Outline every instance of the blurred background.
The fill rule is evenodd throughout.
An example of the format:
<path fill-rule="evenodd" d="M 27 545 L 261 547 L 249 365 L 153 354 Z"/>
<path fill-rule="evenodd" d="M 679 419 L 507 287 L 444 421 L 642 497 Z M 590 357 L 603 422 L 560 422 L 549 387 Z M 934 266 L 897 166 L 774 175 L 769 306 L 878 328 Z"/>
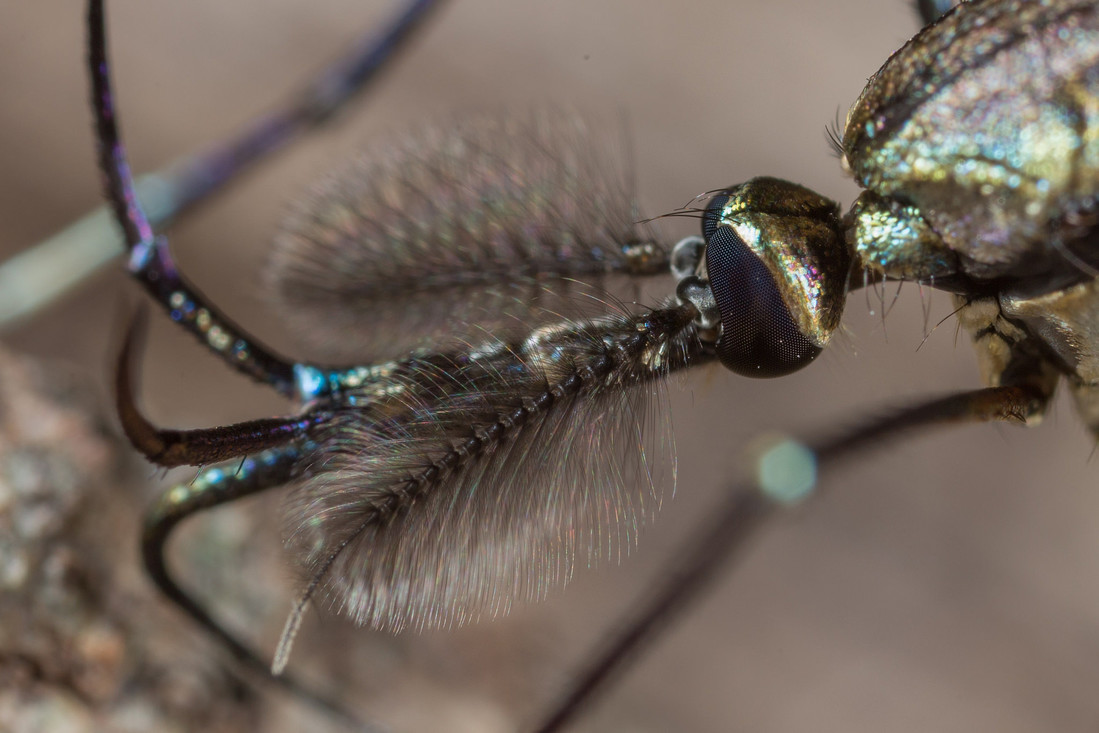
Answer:
<path fill-rule="evenodd" d="M 1030 429 L 990 426 L 951 429 L 864 457 L 834 478 L 828 494 L 773 526 L 688 616 L 659 641 L 577 728 L 585 731 L 1096 730 L 1099 718 L 1099 502 L 1092 444 L 1067 402 L 1059 398 L 1044 425 Z M 470 113 L 556 105 L 585 110 L 628 130 L 638 190 L 648 214 L 670 211 L 705 191 L 763 174 L 790 178 L 849 205 L 856 192 L 827 145 L 825 129 L 843 116 L 869 77 L 918 27 L 914 11 L 903 0 L 685 2 L 562 0 L 552 3 L 470 0 L 449 5 L 372 93 L 319 134 L 281 155 L 170 231 L 181 269 L 232 316 L 275 347 L 300 355 L 265 303 L 258 272 L 283 211 L 308 183 L 362 147 L 421 123 Z M 359 630 L 325 613 L 312 613 L 292 665 L 398 731 L 510 731 L 549 703 L 574 668 L 674 559 L 674 551 L 744 468 L 744 448 L 763 431 L 826 433 L 884 407 L 978 384 L 972 348 L 950 319 L 923 339 L 952 310 L 948 297 L 907 287 L 886 319 L 876 297 L 855 293 L 834 346 L 807 371 L 778 381 L 750 382 L 715 370 L 673 381 L 670 390 L 679 461 L 677 494 L 624 566 L 584 574 L 549 602 L 460 632 L 389 638 Z M 276 103 L 392 9 L 389 3 L 195 0 L 189 3 L 117 2 L 110 6 L 112 54 L 123 130 L 135 169 L 145 172 L 222 138 Z M 84 69 L 83 10 L 67 0 L 7 4 L 0 15 L 0 257 L 25 249 L 100 203 Z M 205 594 L 224 599 L 220 610 L 272 650 L 293 590 L 278 550 L 277 498 L 269 496 L 194 522 L 176 546 L 178 559 Z M 144 364 L 143 404 L 156 423 L 181 429 L 283 413 L 287 404 L 227 370 L 187 337 L 154 318 Z M 124 314 L 141 298 L 117 262 L 63 300 L 0 334 L 6 346 L 42 359 L 75 363 L 93 380 L 107 416 L 112 353 Z M 313 712 L 273 691 L 261 700 L 259 727 L 274 731 L 319 724 Z M 135 514 L 163 480 L 140 467 L 133 488 L 117 488 Z M 193 548 L 216 534 L 224 555 L 203 555 Z M 693 230 L 682 222 L 662 225 L 670 241 Z M 117 553 L 136 579 L 137 551 Z"/>

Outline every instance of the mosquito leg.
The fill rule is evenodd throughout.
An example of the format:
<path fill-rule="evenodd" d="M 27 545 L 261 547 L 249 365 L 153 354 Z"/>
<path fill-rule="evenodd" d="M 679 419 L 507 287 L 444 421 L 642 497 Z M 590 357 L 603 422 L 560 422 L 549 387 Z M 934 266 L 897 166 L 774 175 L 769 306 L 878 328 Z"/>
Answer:
<path fill-rule="evenodd" d="M 250 122 L 232 138 L 137 179 L 135 189 L 154 227 L 159 229 L 236 180 L 257 163 L 303 135 L 312 132 L 362 94 L 417 33 L 440 5 L 440 0 L 410 0 L 379 31 L 366 34 L 348 52 L 290 96 L 284 107 Z M 123 250 L 105 206 L 81 218 L 69 226 L 0 265 L 0 327 L 32 313 L 54 300 Z"/>
<path fill-rule="evenodd" d="M 799 502 L 813 491 L 816 476 L 836 469 L 845 459 L 890 442 L 912 431 L 961 422 L 1022 421 L 1038 411 L 1047 397 L 1040 389 L 1024 386 L 979 389 L 924 402 L 871 421 L 839 435 L 807 445 L 789 441 L 782 446 L 789 451 L 783 460 L 785 473 L 810 478 L 777 485 L 760 483 L 737 487 L 724 505 L 715 511 L 713 521 L 696 534 L 690 545 L 674 555 L 682 560 L 664 574 L 665 583 L 617 628 L 624 629 L 577 675 L 572 686 L 534 730 L 543 733 L 562 730 L 599 693 L 632 656 L 640 651 L 679 613 L 688 608 L 694 598 L 709 585 L 716 572 L 744 550 L 758 529 L 782 508 Z"/>
<path fill-rule="evenodd" d="M 298 453 L 293 447 L 267 451 L 247 458 L 237 467 L 213 468 L 203 471 L 190 485 L 177 485 L 164 492 L 146 515 L 142 540 L 142 554 L 147 573 L 161 592 L 175 605 L 216 638 L 244 667 L 272 681 L 328 713 L 337 716 L 360 731 L 364 725 L 337 701 L 290 678 L 271 676 L 268 665 L 258 654 L 221 625 L 205 608 L 178 585 L 166 565 L 165 550 L 169 537 L 179 523 L 196 513 L 285 483 L 291 479 Z"/>
<path fill-rule="evenodd" d="M 421 27 L 439 5 L 439 0 L 411 0 L 378 32 L 371 32 L 359 41 L 348 54 L 333 63 L 294 94 L 286 107 L 254 121 L 234 138 L 175 164 L 164 177 L 173 204 L 154 225 L 174 218 L 236 178 L 250 166 L 287 144 L 300 134 L 308 132 L 327 120 L 368 87 Z"/>
<path fill-rule="evenodd" d="M 296 448 L 284 448 L 264 452 L 245 459 L 239 468 L 211 468 L 204 471 L 189 484 L 175 486 L 163 492 L 146 514 L 142 539 L 142 555 L 147 572 L 162 593 L 216 637 L 241 661 L 255 670 L 266 673 L 268 666 L 260 657 L 225 629 L 196 601 L 183 591 L 170 575 L 165 562 L 165 547 L 170 535 L 181 521 L 196 513 L 289 482 L 297 454 Z"/>
<path fill-rule="evenodd" d="M 303 439 L 311 427 L 325 419 L 326 413 L 322 410 L 316 410 L 296 416 L 254 420 L 221 427 L 190 430 L 167 430 L 156 427 L 140 412 L 135 402 L 132 369 L 135 353 L 135 345 L 143 320 L 139 315 L 128 329 L 120 355 L 116 373 L 116 406 L 122 428 L 130 442 L 153 463 L 166 467 L 186 465 L 204 465 L 253 454 Z"/>
<path fill-rule="evenodd" d="M 293 364 L 260 344 L 251 342 L 238 327 L 184 280 L 176 268 L 165 237 L 156 235 L 138 199 L 116 123 L 116 111 L 106 52 L 106 33 L 102 0 L 90 0 L 88 7 L 89 59 L 95 127 L 100 167 L 105 179 L 106 195 L 130 248 L 129 270 L 168 311 L 172 319 L 193 333 L 232 367 L 261 382 L 267 383 L 286 396 L 293 396 Z"/>
<path fill-rule="evenodd" d="M 106 49 L 103 0 L 90 0 L 88 13 L 89 33 L 89 65 L 100 167 L 105 177 L 106 195 L 130 248 L 129 269 L 177 323 L 189 330 L 232 367 L 288 396 L 295 396 L 292 362 L 245 335 L 242 329 L 211 303 L 177 271 L 165 237 L 157 235 L 140 202 L 117 127 L 115 104 Z M 206 187 L 219 185 L 268 150 L 281 144 L 301 127 L 330 115 L 356 88 L 373 76 L 402 41 L 408 38 L 430 8 L 432 3 L 420 0 L 408 7 L 395 24 L 363 53 L 356 54 L 346 62 L 338 65 L 312 85 L 288 112 L 257 124 L 251 133 L 204 158 L 202 170 L 192 168 L 193 190 L 188 195 L 192 204 Z"/>

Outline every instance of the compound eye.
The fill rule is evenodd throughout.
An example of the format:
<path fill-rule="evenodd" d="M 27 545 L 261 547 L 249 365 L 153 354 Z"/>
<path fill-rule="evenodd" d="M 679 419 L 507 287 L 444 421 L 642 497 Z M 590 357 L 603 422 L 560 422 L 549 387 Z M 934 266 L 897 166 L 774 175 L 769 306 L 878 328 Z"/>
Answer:
<path fill-rule="evenodd" d="M 782 297 L 779 286 L 768 267 L 744 241 L 733 227 L 719 225 L 717 217 L 711 217 L 709 206 L 703 220 L 703 230 L 711 229 L 707 236 L 706 260 L 710 286 L 719 309 L 723 331 L 715 347 L 720 361 L 733 372 L 750 377 L 777 377 L 787 375 L 809 364 L 822 350 L 802 332 Z"/>
<path fill-rule="evenodd" d="M 722 192 L 713 196 L 707 205 L 703 213 L 702 220 L 702 236 L 708 242 L 722 222 L 723 215 L 723 211 L 727 203 L 732 199 L 732 195 L 728 192 Z"/>
<path fill-rule="evenodd" d="M 722 326 L 714 348 L 724 366 L 744 376 L 776 377 L 804 368 L 819 354 L 839 325 L 845 300 L 851 260 L 837 204 L 801 186 L 779 179 L 760 176 L 718 193 L 705 208 L 702 225 L 706 240 L 705 260 L 710 296 L 710 323 L 720 320 Z"/>

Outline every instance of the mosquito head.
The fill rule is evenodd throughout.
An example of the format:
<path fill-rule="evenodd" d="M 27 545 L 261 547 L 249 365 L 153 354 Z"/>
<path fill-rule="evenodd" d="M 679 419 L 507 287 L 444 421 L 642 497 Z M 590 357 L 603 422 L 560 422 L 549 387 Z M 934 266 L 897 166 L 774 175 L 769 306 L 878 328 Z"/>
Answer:
<path fill-rule="evenodd" d="M 701 332 L 712 335 L 717 356 L 726 367 L 742 376 L 775 377 L 791 373 L 809 364 L 822 350 L 839 323 L 846 294 L 850 258 L 841 227 L 837 204 L 793 183 L 771 178 L 757 178 L 714 194 L 702 215 L 702 237 L 681 241 L 673 255 L 673 269 L 681 279 L 677 293 L 681 301 L 689 301 L 698 308 Z"/>

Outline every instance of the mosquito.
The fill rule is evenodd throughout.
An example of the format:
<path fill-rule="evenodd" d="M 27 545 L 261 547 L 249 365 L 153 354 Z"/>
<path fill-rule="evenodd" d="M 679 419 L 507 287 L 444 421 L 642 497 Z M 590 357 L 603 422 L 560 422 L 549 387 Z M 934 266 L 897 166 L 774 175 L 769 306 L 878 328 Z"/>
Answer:
<path fill-rule="evenodd" d="M 478 408 L 504 416 L 487 422 L 465 442 L 458 441 L 422 468 L 426 472 L 401 479 L 416 485 L 431 485 L 452 471 L 460 474 L 500 436 L 524 425 L 594 385 L 601 389 L 610 385 L 635 386 L 687 366 L 718 360 L 738 372 L 766 371 L 770 376 L 791 371 L 814 358 L 837 325 L 834 313 L 849 289 L 848 264 L 843 258 L 843 247 L 818 250 L 812 265 L 783 286 L 793 289 L 772 297 L 803 305 L 813 300 L 798 288 L 806 271 L 820 278 L 811 286 L 820 309 L 794 317 L 795 324 L 785 326 L 779 350 L 770 356 L 761 353 L 755 333 L 747 335 L 747 348 L 732 337 L 742 331 L 724 318 L 745 309 L 728 305 L 727 297 L 741 289 L 725 280 L 726 264 L 719 257 L 716 243 L 746 238 L 746 232 L 730 233 L 738 210 L 777 217 L 783 227 L 804 228 L 811 241 L 819 228 L 825 240 L 840 231 L 839 213 L 834 205 L 805 189 L 774 179 L 758 178 L 718 194 L 698 211 L 706 238 L 706 255 L 697 240 L 686 240 L 669 254 L 679 283 L 676 300 L 643 314 L 571 319 L 514 343 L 490 341 L 472 348 L 466 371 L 457 372 L 462 393 L 473 395 L 480 404 L 489 395 L 481 380 L 499 379 L 506 370 L 533 363 L 544 364 L 546 391 L 527 394 L 511 412 L 493 401 Z M 189 433 L 156 430 L 139 414 L 128 396 L 130 385 L 125 360 L 119 377 L 121 413 L 129 434 L 146 455 L 163 464 L 196 463 L 248 455 L 248 463 L 236 475 L 209 472 L 197 481 L 193 490 L 165 499 L 160 508 L 167 518 L 151 523 L 154 539 L 146 546 L 147 558 L 158 576 L 156 553 L 172 524 L 195 508 L 291 479 L 304 480 L 327 471 L 337 474 L 348 469 L 331 469 L 328 463 L 302 463 L 301 454 L 310 452 L 318 441 L 331 452 L 356 431 L 356 425 L 346 424 L 347 432 L 338 429 L 352 404 L 339 401 L 363 384 L 411 388 L 418 394 L 401 409 L 440 409 L 429 401 L 439 394 L 457 395 L 440 385 L 454 378 L 461 359 L 420 354 L 392 363 L 337 370 L 285 363 L 248 339 L 199 296 L 174 280 L 174 267 L 135 207 L 126 208 L 128 176 L 116 139 L 101 30 L 98 36 L 93 25 L 93 71 L 100 113 L 99 129 L 106 171 L 112 179 L 112 198 L 123 222 L 129 222 L 134 266 L 180 321 L 189 321 L 215 351 L 230 352 L 229 362 L 287 394 L 295 392 L 307 398 L 307 410 L 291 418 L 255 421 L 243 426 Z M 1040 412 L 1051 388 L 1052 377 L 1033 364 L 1051 360 L 1048 351 L 1022 349 L 1018 361 L 1001 359 L 985 370 L 1005 386 L 926 405 L 865 426 L 835 441 L 815 445 L 815 454 L 823 464 L 899 430 L 925 423 L 967 419 L 1022 419 Z M 988 293 L 970 281 L 993 278 L 941 262 L 952 250 L 942 253 L 926 245 L 935 233 L 920 232 L 910 211 L 870 198 L 860 201 L 847 221 L 861 227 L 858 243 L 875 243 L 874 234 L 893 227 L 886 246 L 900 240 L 899 232 L 917 231 L 916 255 L 935 254 L 913 264 L 904 261 L 897 270 L 889 263 L 870 273 L 870 281 L 879 277 L 921 280 L 977 296 Z M 343 589 L 361 619 L 384 627 L 431 625 L 435 614 L 477 615 L 470 607 L 483 603 L 475 589 L 457 591 L 458 601 L 445 589 L 442 605 L 416 589 L 387 606 L 371 596 L 372 589 L 385 588 L 386 579 L 371 575 L 372 581 Z M 306 547 L 319 547 L 311 580 L 306 585 L 297 609 L 303 609 L 345 549 L 362 532 L 355 526 L 342 539 L 304 538 Z M 772 511 L 771 504 L 754 492 L 738 497 L 738 506 L 726 528 L 736 544 L 751 525 Z M 417 439 L 406 420 L 384 409 L 364 429 L 381 442 Z M 662 256 L 643 239 L 628 239 L 621 250 L 621 269 L 640 274 Z M 1066 267 L 1052 272 L 1060 287 L 1078 284 L 1069 280 L 1089 271 L 1088 253 L 1069 240 L 1060 254 Z M 550 369 L 551 355 L 562 349 L 575 355 L 580 344 L 588 344 L 591 357 L 559 374 Z M 324 508 L 330 496 L 350 492 L 336 483 L 303 499 L 322 507 L 317 519 L 322 523 L 337 513 L 340 503 Z M 1009 3 L 983 3 L 958 11 L 957 18 L 995 18 Z M 771 271 L 795 271 L 780 262 L 803 261 L 801 252 L 786 252 Z M 554 556 L 542 577 L 569 573 Z M 632 418 L 614 428 L 629 432 L 645 423 L 644 418 Z M 247 659 L 253 654 L 222 630 L 226 643 L 237 645 L 238 655 Z M 173 584 L 160 566 L 159 582 L 171 595 Z M 284 641 L 289 642 L 301 613 L 293 614 Z M 845 147 L 848 162 L 858 173 L 858 157 Z M 399 582 L 383 594 L 408 593 Z M 993 336 L 1007 338 L 1006 325 L 998 330 L 989 325 Z M 382 471 L 393 468 L 389 458 L 378 457 Z M 867 250 L 859 250 L 863 271 L 870 260 Z M 287 451 L 261 454 L 262 450 L 290 445 Z M 370 395 L 379 405 L 393 395 Z M 560 707 L 557 718 L 571 714 L 572 707 Z M 533 451 L 532 445 L 525 445 L 516 461 Z M 677 593 L 665 594 L 664 598 L 682 598 L 685 585 Z M 202 619 L 203 610 L 191 607 L 191 614 Z M 644 471 L 627 478 L 644 481 Z M 757 231 L 767 228 L 757 220 L 752 226 Z M 204 623 L 216 631 L 220 628 L 207 618 Z M 335 427 L 332 437 L 316 437 Z M 1075 10 L 1086 18 L 1089 6 Z M 1079 213 L 1086 228 L 1086 206 Z M 791 222 L 798 216 L 806 220 L 802 225 Z M 702 552 L 698 557 L 717 556 L 715 552 Z M 693 571 L 700 566 L 689 562 L 685 567 Z M 555 434 L 551 419 L 545 431 Z M 648 510 L 637 508 L 635 520 Z M 1026 341 L 1022 338 L 1010 342 L 1011 347 Z M 1018 295 L 1026 302 L 1033 292 Z M 1064 369 L 1065 353 L 1057 361 Z M 604 347 L 618 356 L 603 354 Z M 484 481 L 496 485 L 498 477 Z"/>

